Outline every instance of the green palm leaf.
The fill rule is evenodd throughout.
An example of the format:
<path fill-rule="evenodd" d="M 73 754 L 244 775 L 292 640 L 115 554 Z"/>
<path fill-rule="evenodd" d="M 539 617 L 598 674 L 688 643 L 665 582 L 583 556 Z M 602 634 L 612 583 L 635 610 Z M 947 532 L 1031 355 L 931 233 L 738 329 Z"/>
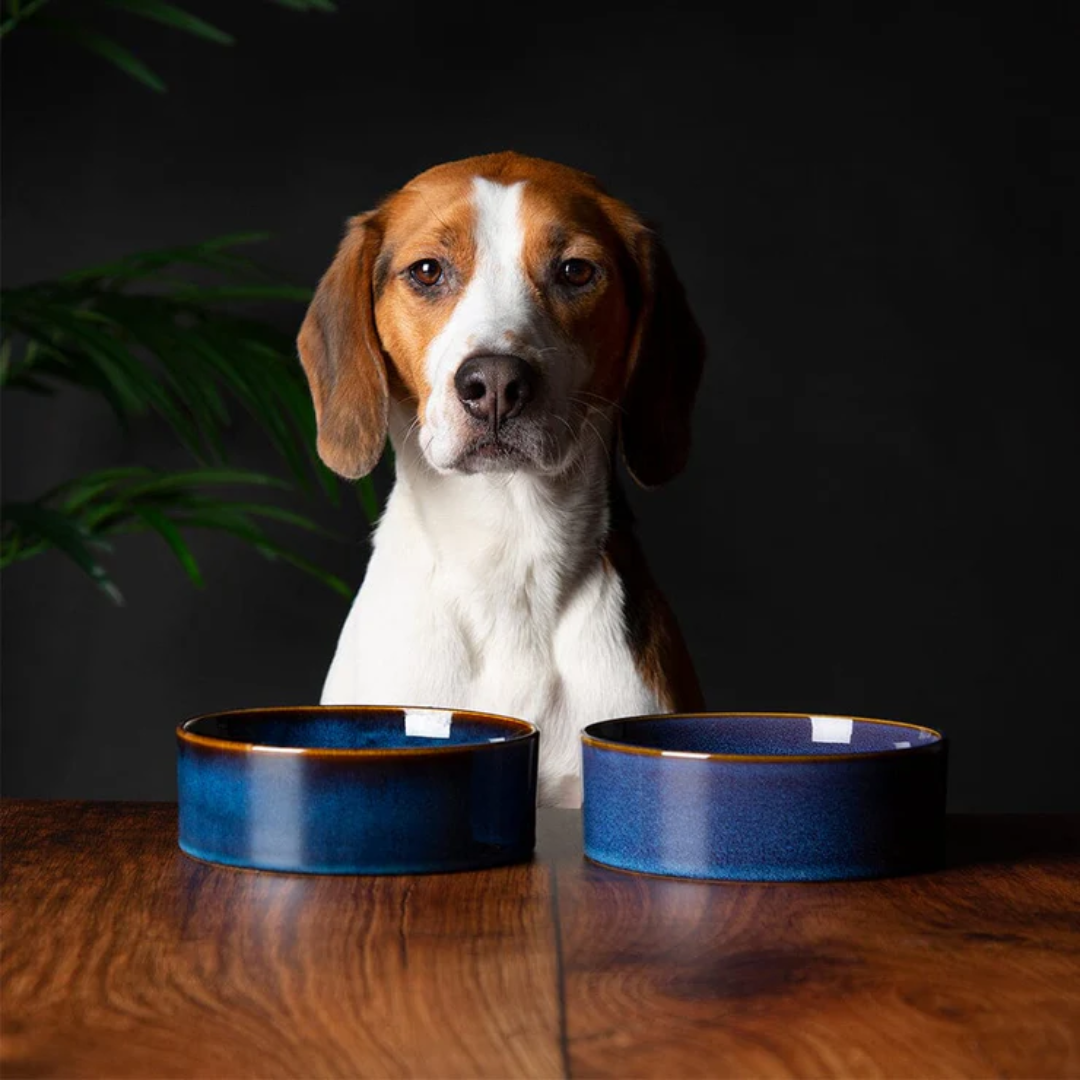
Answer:
<path fill-rule="evenodd" d="M 215 508 L 208 507 L 184 514 L 182 520 L 186 526 L 206 528 L 226 532 L 250 544 L 270 560 L 279 559 L 309 574 L 346 598 L 351 598 L 353 592 L 344 581 L 270 539 L 266 534 L 243 513 L 232 506 L 222 506 Z"/>
<path fill-rule="evenodd" d="M 157 92 L 165 92 L 167 88 L 164 82 L 136 56 L 112 38 L 84 26 L 60 19 L 40 17 L 37 21 L 54 32 L 70 40 L 81 47 L 101 57 L 137 81 Z"/>
<path fill-rule="evenodd" d="M 0 534 L 0 568 L 55 549 L 73 562 L 117 604 L 122 596 L 98 557 L 115 534 L 153 533 L 165 543 L 193 584 L 202 585 L 202 573 L 186 538 L 189 528 L 210 529 L 236 537 L 264 555 L 295 566 L 347 596 L 352 592 L 340 579 L 310 562 L 266 530 L 272 526 L 332 536 L 301 512 L 234 494 L 233 488 L 287 489 L 291 486 L 278 478 L 226 467 L 226 433 L 237 405 L 256 420 L 298 483 L 338 500 L 339 484 L 315 453 L 315 418 L 290 335 L 235 311 L 239 303 L 307 303 L 311 291 L 279 280 L 235 249 L 265 238 L 265 234 L 248 232 L 126 256 L 52 281 L 3 291 L 0 309 L 0 387 L 43 395 L 67 385 L 101 396 L 124 428 L 138 418 L 160 417 L 201 467 L 167 474 L 138 465 L 101 470 L 64 482 L 34 501 L 4 505 Z M 37 15 L 48 0 L 1 0 L 0 37 L 29 18 L 100 57 L 141 84 L 161 93 L 167 88 L 159 76 L 115 38 L 82 24 Z M 99 0 L 99 4 L 221 45 L 232 45 L 232 35 L 169 0 Z M 332 0 L 276 0 L 297 11 L 335 11 Z M 357 490 L 371 515 L 378 511 L 369 482 Z M 95 6 L 83 3 L 80 18 Z"/>
<path fill-rule="evenodd" d="M 235 39 L 229 34 L 174 5 L 163 0 L 105 0 L 108 6 L 120 9 L 183 31 L 221 45 L 233 45 Z"/>
<path fill-rule="evenodd" d="M 122 603 L 122 596 L 92 552 L 92 541 L 89 533 L 77 520 L 59 511 L 40 504 L 6 504 L 3 509 L 4 529 L 4 552 L 0 556 L 0 565 L 6 565 L 16 557 L 21 545 L 15 544 L 13 557 L 8 557 L 8 551 L 11 544 L 9 529 L 21 532 L 23 558 L 48 546 L 53 546 L 67 556 L 94 581 L 97 586 L 116 604 Z"/>
<path fill-rule="evenodd" d="M 117 603 L 122 602 L 121 593 L 97 558 L 95 550 L 110 550 L 109 538 L 119 534 L 153 532 L 165 542 L 193 584 L 203 585 L 203 576 L 185 537 L 185 531 L 196 528 L 221 532 L 245 542 L 261 554 L 296 567 L 345 596 L 351 596 L 350 586 L 267 533 L 255 519 L 262 519 L 338 540 L 305 514 L 274 505 L 212 494 L 216 489 L 252 486 L 280 490 L 289 486 L 278 478 L 246 470 L 219 468 L 163 473 L 139 465 L 96 471 L 60 484 L 34 503 L 5 504 L 0 539 L 0 567 L 55 549 L 69 558 Z"/>
<path fill-rule="evenodd" d="M 5 36 L 13 30 L 21 23 L 37 12 L 49 0 L 28 0 L 21 4 L 8 1 L 6 6 L 10 16 L 0 22 L 0 37 Z"/>
<path fill-rule="evenodd" d="M 180 246 L 135 254 L 94 267 L 71 272 L 59 280 L 65 283 L 77 283 L 106 279 L 110 279 L 119 283 L 141 278 L 150 278 L 166 268 L 178 266 L 191 266 L 233 273 L 244 273 L 254 275 L 266 275 L 255 263 L 234 253 L 228 249 L 266 240 L 270 234 L 263 232 L 244 232 L 225 235 L 193 245 Z"/>
<path fill-rule="evenodd" d="M 198 461 L 209 464 L 224 461 L 224 433 L 232 421 L 230 402 L 237 403 L 259 424 L 299 484 L 315 483 L 335 501 L 339 484 L 316 456 L 314 413 L 290 336 L 232 310 L 236 304 L 252 301 L 307 301 L 311 290 L 265 280 L 267 273 L 233 254 L 234 246 L 257 239 L 260 234 L 235 234 L 197 244 L 136 254 L 48 283 L 6 291 L 2 319 L 9 336 L 17 333 L 36 351 L 9 365 L 8 386 L 44 392 L 56 381 L 73 383 L 102 394 L 120 418 L 159 414 Z M 228 280 L 221 286 L 163 279 L 180 264 L 225 274 Z"/>
<path fill-rule="evenodd" d="M 161 511 L 156 507 L 136 504 L 133 508 L 133 513 L 150 528 L 160 535 L 175 555 L 193 583 L 199 587 L 203 587 L 203 580 L 196 560 L 184 541 L 179 528 Z"/>

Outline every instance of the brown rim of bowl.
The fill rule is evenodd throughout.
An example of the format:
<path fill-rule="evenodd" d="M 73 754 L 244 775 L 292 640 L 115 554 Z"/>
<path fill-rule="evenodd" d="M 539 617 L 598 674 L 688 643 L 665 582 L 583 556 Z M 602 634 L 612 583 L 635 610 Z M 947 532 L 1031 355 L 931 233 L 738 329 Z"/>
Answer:
<path fill-rule="evenodd" d="M 742 711 L 715 712 L 712 711 L 646 715 L 597 721 L 583 728 L 581 738 L 583 744 L 610 751 L 691 760 L 755 763 L 826 763 L 842 761 L 861 760 L 929 752 L 947 745 L 947 738 L 940 731 L 921 725 L 883 719 L 832 714 Z M 699 718 L 729 718 L 733 717 L 765 718 L 826 719 L 841 719 L 927 732 L 935 738 L 919 746 L 854 753 L 842 753 L 799 755 L 751 755 L 662 750 L 606 739 L 590 734 L 591 729 L 605 723 L 620 722 L 628 723 Z"/>
<path fill-rule="evenodd" d="M 378 705 L 354 705 L 332 706 L 277 706 L 227 710 L 203 714 L 187 719 L 176 727 L 178 741 L 219 750 L 307 756 L 363 757 L 418 756 L 495 749 L 504 745 L 538 739 L 540 730 L 530 722 L 497 714 L 459 709 L 441 709 L 430 706 Z M 500 741 L 469 743 L 428 747 L 368 748 L 351 749 L 308 747 L 285 747 L 237 741 L 191 732 L 186 728 L 200 721 L 232 716 L 259 714 L 266 716 L 300 713 L 312 714 L 320 712 L 357 715 L 405 711 L 450 713 L 454 715 L 504 723 L 520 730 Z"/>

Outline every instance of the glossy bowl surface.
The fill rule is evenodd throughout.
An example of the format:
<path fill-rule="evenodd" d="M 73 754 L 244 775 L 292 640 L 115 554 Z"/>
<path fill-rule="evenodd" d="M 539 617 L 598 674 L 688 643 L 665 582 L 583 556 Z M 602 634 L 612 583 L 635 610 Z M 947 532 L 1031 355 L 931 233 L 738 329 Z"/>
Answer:
<path fill-rule="evenodd" d="M 313 706 L 256 709 L 207 715 L 186 721 L 178 727 L 179 846 L 187 854 L 206 861 L 253 869 L 314 873 L 396 874 L 474 869 L 527 859 L 534 848 L 538 730 L 527 722 L 485 714 L 422 708 Z"/>
<path fill-rule="evenodd" d="M 942 857 L 947 755 L 947 742 L 939 732 L 920 726 L 873 719 L 802 714 L 707 713 L 610 720 L 592 724 L 583 733 L 584 830 L 585 854 L 591 860 L 614 868 L 652 874 L 714 880 L 814 881 L 885 876 L 932 869 Z"/>

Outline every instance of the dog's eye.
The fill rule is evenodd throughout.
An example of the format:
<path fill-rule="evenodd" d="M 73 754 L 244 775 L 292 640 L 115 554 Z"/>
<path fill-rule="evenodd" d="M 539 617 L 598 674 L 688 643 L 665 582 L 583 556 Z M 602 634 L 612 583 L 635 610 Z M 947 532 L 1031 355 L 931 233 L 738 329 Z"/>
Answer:
<path fill-rule="evenodd" d="M 596 271 L 595 265 L 585 260 L 573 258 L 563 262 L 559 268 L 558 276 L 560 281 L 574 287 L 582 287 L 589 284 L 594 278 Z"/>
<path fill-rule="evenodd" d="M 412 264 L 409 268 L 409 273 L 412 279 L 418 284 L 425 287 L 431 287 L 440 283 L 443 277 L 443 270 L 441 265 L 437 260 L 425 259 Z"/>

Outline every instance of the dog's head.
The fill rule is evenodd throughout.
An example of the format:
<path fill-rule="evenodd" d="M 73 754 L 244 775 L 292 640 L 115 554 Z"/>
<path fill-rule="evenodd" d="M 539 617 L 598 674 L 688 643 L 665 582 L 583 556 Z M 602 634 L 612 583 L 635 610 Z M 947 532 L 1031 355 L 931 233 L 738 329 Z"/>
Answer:
<path fill-rule="evenodd" d="M 320 455 L 330 468 L 348 478 L 363 476 L 375 466 L 387 437 L 391 398 L 415 414 L 410 431 L 431 467 L 443 472 L 532 470 L 553 473 L 568 467 L 592 419 L 616 422 L 627 467 L 639 484 L 660 485 L 682 469 L 689 451 L 689 414 L 701 373 L 705 344 L 660 240 L 626 205 L 608 196 L 592 177 L 564 166 L 505 152 L 434 167 L 386 199 L 376 210 L 355 217 L 309 308 L 297 342 L 318 415 Z"/>

